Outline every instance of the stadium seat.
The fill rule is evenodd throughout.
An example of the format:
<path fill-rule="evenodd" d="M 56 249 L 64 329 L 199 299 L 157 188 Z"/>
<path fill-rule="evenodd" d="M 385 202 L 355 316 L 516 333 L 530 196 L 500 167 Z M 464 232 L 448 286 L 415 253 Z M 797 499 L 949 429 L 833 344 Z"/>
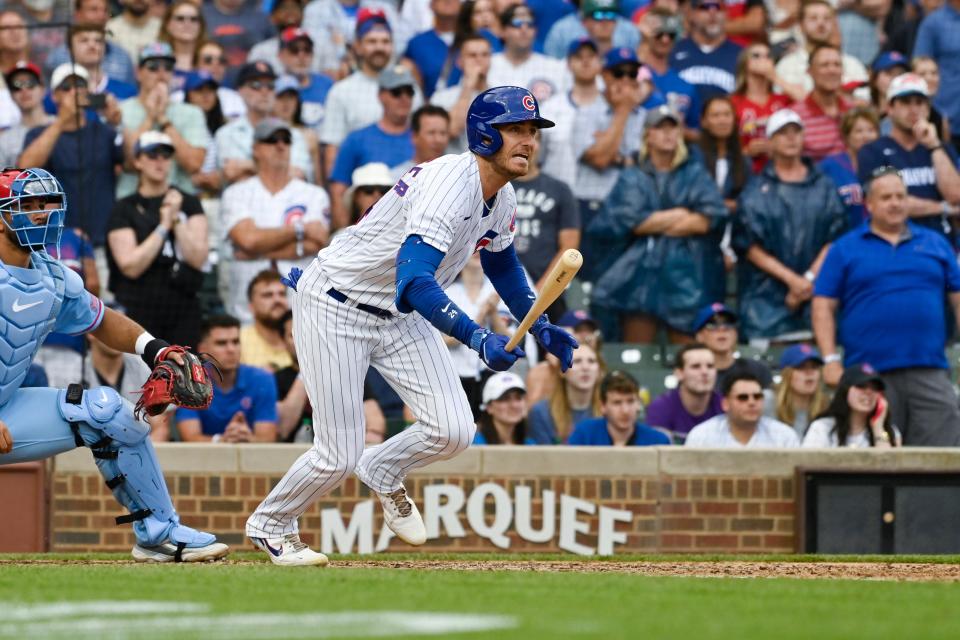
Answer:
<path fill-rule="evenodd" d="M 642 389 L 647 391 L 645 403 L 671 387 L 667 378 L 672 378 L 669 362 L 665 358 L 665 351 L 663 345 L 641 345 L 625 343 L 609 343 L 603 345 L 602 352 L 609 370 L 623 370 L 636 378 Z"/>

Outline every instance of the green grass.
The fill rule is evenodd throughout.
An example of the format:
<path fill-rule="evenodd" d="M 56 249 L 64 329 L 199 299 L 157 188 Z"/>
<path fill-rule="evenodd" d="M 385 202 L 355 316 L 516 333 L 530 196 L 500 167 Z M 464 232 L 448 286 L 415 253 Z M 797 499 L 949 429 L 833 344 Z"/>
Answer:
<path fill-rule="evenodd" d="M 284 569 L 265 563 L 202 565 L 61 564 L 19 565 L 8 562 L 25 556 L 0 556 L 0 600 L 0 638 L 105 638 L 104 624 L 119 624 L 117 638 L 274 638 L 335 637 L 559 639 L 563 638 L 804 639 L 956 639 L 960 621 L 960 584 L 830 580 L 659 578 L 613 573 L 556 573 L 366 569 L 350 568 Z M 507 616 L 510 628 L 427 636 L 424 631 L 403 634 L 375 613 L 386 611 Z M 113 600 L 113 612 L 90 614 L 68 613 L 58 620 L 51 612 L 32 614 L 24 608 L 31 604 Z M 116 601 L 180 602 L 193 605 L 193 612 L 125 614 Z M 88 556 L 29 556 L 42 559 L 127 558 L 96 553 Z M 294 616 L 331 614 L 337 612 L 366 612 L 352 618 Z M 240 616 L 258 613 L 273 617 L 270 625 Z M 154 620 L 183 625 L 176 632 L 158 628 Z M 665 560 L 664 556 L 619 556 L 615 559 Z M 385 560 L 423 557 L 406 554 L 376 557 Z M 262 560 L 262 556 L 237 553 L 237 559 Z M 758 560 L 757 556 L 722 556 L 728 559 Z M 524 556 L 510 555 L 499 558 L 517 560 Z M 554 559 L 574 560 L 574 556 L 558 556 Z"/>

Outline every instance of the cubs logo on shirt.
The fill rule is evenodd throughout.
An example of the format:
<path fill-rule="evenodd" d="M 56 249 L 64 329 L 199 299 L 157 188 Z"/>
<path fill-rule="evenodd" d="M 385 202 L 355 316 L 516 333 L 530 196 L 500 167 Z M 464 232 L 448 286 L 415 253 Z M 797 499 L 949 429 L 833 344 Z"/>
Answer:
<path fill-rule="evenodd" d="M 283 224 L 286 226 L 290 226 L 303 219 L 306 214 L 306 205 L 300 204 L 294 204 L 284 210 L 283 215 Z"/>
<path fill-rule="evenodd" d="M 488 230 L 480 240 L 479 239 L 475 246 L 475 252 L 489 245 L 491 241 L 495 239 L 499 235 L 496 231 Z"/>

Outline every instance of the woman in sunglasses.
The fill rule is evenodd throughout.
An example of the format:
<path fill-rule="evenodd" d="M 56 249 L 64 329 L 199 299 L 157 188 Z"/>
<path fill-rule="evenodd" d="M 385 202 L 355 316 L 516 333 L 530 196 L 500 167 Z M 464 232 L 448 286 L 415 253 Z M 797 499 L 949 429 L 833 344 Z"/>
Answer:
<path fill-rule="evenodd" d="M 313 167 L 320 167 L 320 147 L 316 130 L 306 125 L 303 119 L 303 101 L 299 81 L 293 75 L 284 75 L 277 79 L 274 90 L 276 96 L 272 114 L 300 132 L 307 146 Z"/>
<path fill-rule="evenodd" d="M 891 421 L 888 402 L 883 394 L 885 387 L 883 380 L 868 364 L 847 367 L 841 378 L 832 402 L 809 427 L 803 439 L 802 446 L 808 448 L 834 448 L 839 447 L 862 448 L 888 448 L 902 446 L 902 437 Z"/>
<path fill-rule="evenodd" d="M 159 37 L 160 41 L 170 44 L 173 49 L 176 58 L 175 67 L 175 75 L 180 78 L 184 77 L 187 73 L 193 70 L 197 52 L 207 39 L 206 26 L 198 5 L 190 0 L 175 0 L 168 8 L 163 19 Z M 182 83 L 175 82 L 178 86 Z"/>

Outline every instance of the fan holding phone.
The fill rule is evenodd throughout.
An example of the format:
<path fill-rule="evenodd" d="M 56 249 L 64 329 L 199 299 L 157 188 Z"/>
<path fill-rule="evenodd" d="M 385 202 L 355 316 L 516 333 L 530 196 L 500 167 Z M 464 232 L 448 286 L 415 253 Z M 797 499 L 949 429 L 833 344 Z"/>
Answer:
<path fill-rule="evenodd" d="M 886 448 L 902 446 L 902 438 L 896 427 L 891 424 L 888 401 L 884 396 L 885 384 L 877 372 L 867 363 L 847 368 L 842 375 L 833 399 L 828 407 L 809 427 L 803 439 L 802 446 L 809 448 L 849 447 L 854 448 Z"/>

